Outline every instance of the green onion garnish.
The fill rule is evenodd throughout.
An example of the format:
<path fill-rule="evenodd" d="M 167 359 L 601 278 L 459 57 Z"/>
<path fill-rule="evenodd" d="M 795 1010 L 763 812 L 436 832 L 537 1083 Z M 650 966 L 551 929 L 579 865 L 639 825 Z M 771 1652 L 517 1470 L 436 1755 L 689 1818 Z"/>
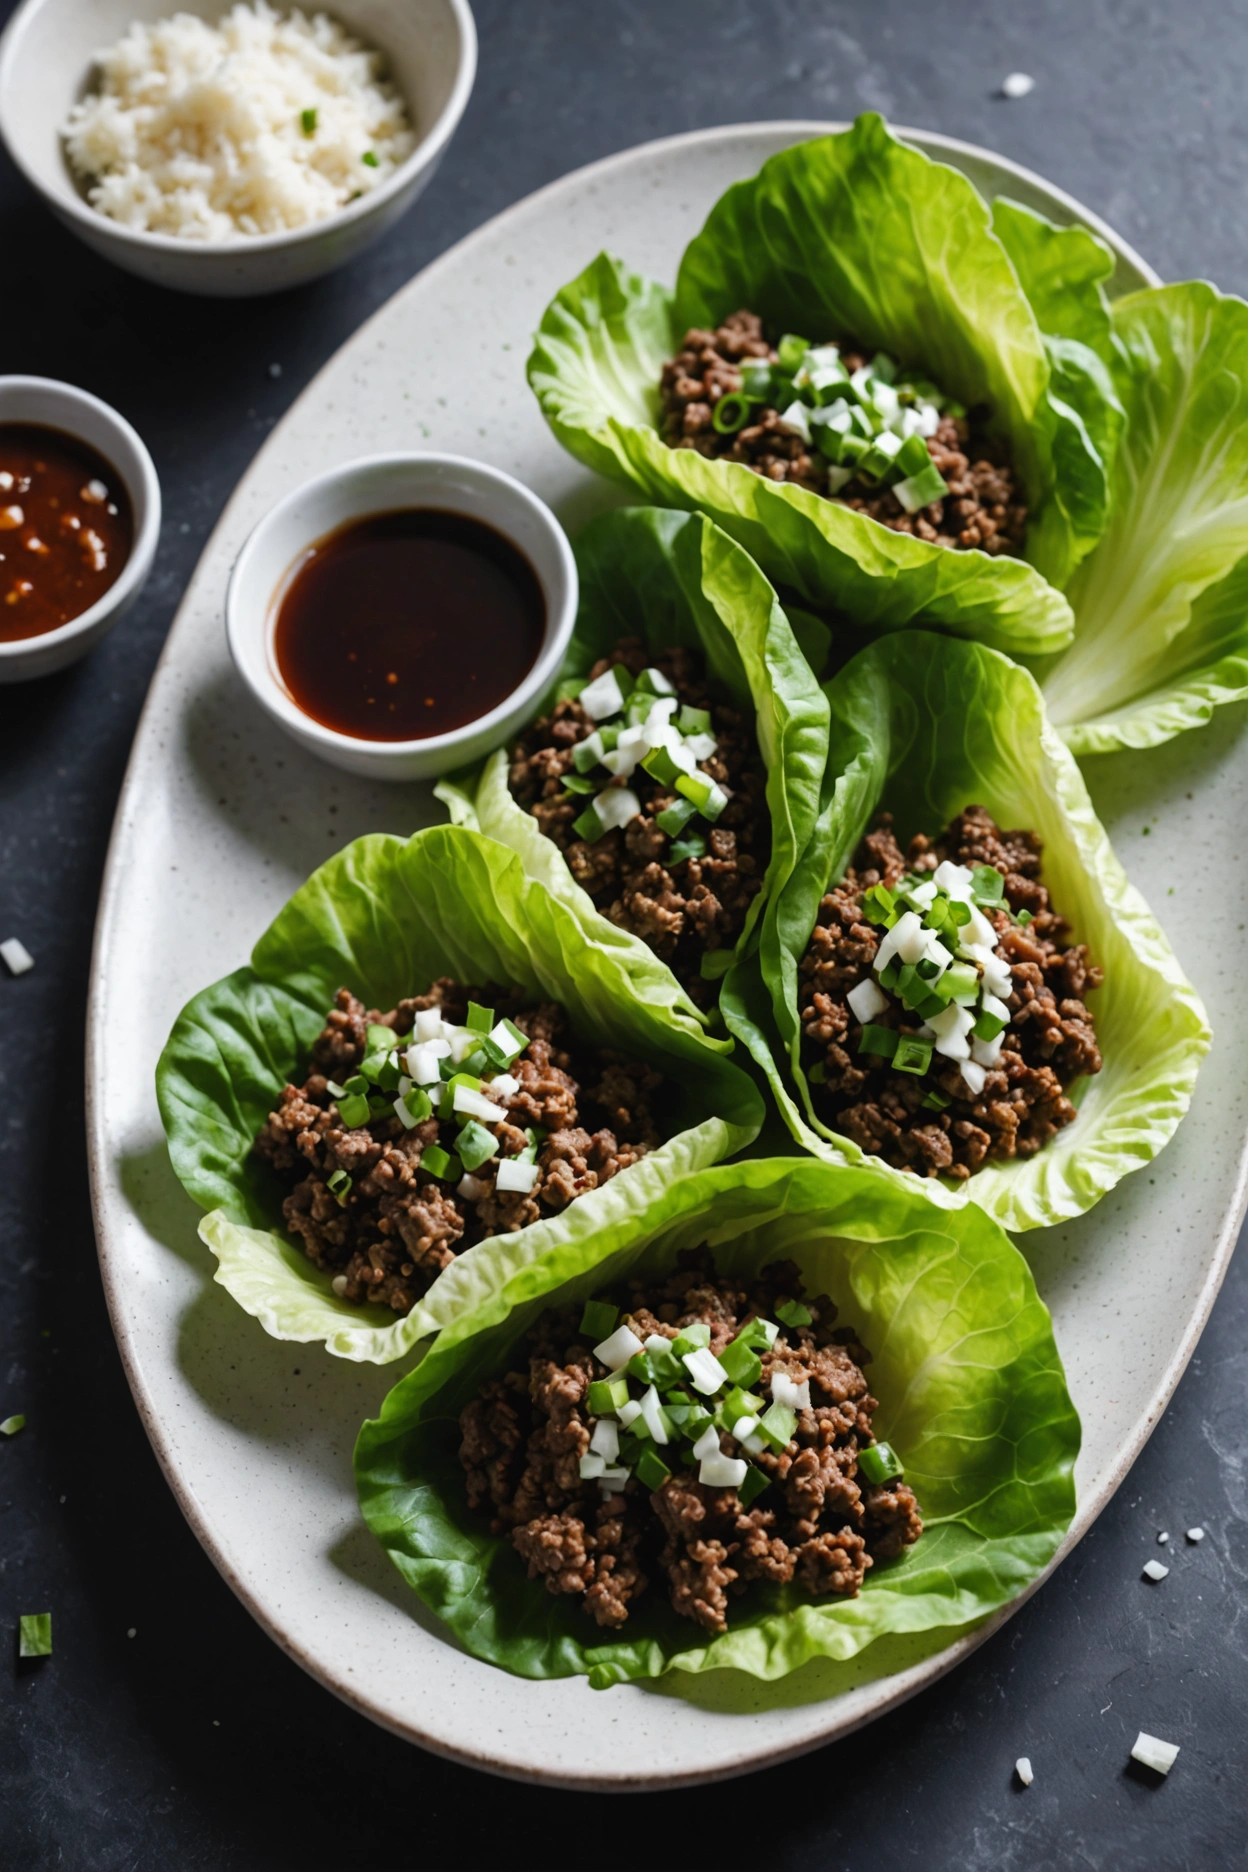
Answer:
<path fill-rule="evenodd" d="M 904 1467 L 889 1444 L 884 1442 L 869 1445 L 858 1453 L 858 1468 L 870 1483 L 877 1485 L 898 1477 L 904 1473 Z"/>
<path fill-rule="evenodd" d="M 707 848 L 705 839 L 699 834 L 694 833 L 672 842 L 668 854 L 668 862 L 673 865 L 678 865 L 692 858 L 700 858 L 705 856 Z"/>
<path fill-rule="evenodd" d="M 778 1449 L 785 1448 L 795 1433 L 797 1426 L 797 1415 L 791 1407 L 775 1401 L 759 1420 L 759 1431 Z"/>
<path fill-rule="evenodd" d="M 711 1340 L 711 1330 L 709 1324 L 702 1322 L 695 1322 L 680 1331 L 672 1343 L 673 1352 L 678 1358 L 696 1350 L 708 1348 Z"/>
<path fill-rule="evenodd" d="M 721 397 L 716 403 L 712 412 L 712 425 L 719 434 L 734 434 L 745 426 L 750 416 L 751 405 L 746 396 L 739 392 L 732 392 Z"/>
<path fill-rule="evenodd" d="M 986 1011 L 981 1011 L 972 1030 L 974 1037 L 985 1042 L 991 1042 L 1002 1032 L 1007 1023 L 999 1017 Z"/>
<path fill-rule="evenodd" d="M 469 1030 L 479 1035 L 488 1035 L 495 1024 L 495 1009 L 485 1007 L 470 1000 L 468 1004 L 466 1025 Z"/>
<path fill-rule="evenodd" d="M 731 1426 L 742 1417 L 761 1416 L 766 1401 L 739 1386 L 734 1386 L 727 1394 L 722 1406 Z"/>
<path fill-rule="evenodd" d="M 936 1111 L 946 1109 L 951 1103 L 950 1097 L 937 1087 L 933 1087 L 922 1100 L 922 1107 Z"/>
<path fill-rule="evenodd" d="M 868 1023 L 863 1029 L 858 1051 L 886 1058 L 891 1060 L 897 1049 L 900 1038 L 894 1030 Z"/>
<path fill-rule="evenodd" d="M 777 1308 L 777 1318 L 786 1324 L 796 1328 L 808 1325 L 813 1321 L 813 1314 L 805 1305 L 797 1301 L 789 1301 Z"/>
<path fill-rule="evenodd" d="M 1004 878 L 1000 871 L 991 866 L 976 866 L 972 874 L 972 893 L 976 903 L 982 907 L 991 907 L 1000 903 L 1004 893 Z"/>
<path fill-rule="evenodd" d="M 801 368 L 807 352 L 811 348 L 809 342 L 806 338 L 793 334 L 784 334 L 780 340 L 777 350 L 777 359 L 780 371 L 793 376 Z"/>
<path fill-rule="evenodd" d="M 327 1088 L 332 1097 L 336 1100 L 341 1100 L 346 1094 L 346 1088 L 338 1084 L 330 1078 L 327 1082 Z"/>
<path fill-rule="evenodd" d="M 692 801 L 683 797 L 676 800 L 672 805 L 656 815 L 656 825 L 674 839 L 682 832 L 689 819 L 696 815 L 697 809 Z"/>
<path fill-rule="evenodd" d="M 349 1095 L 361 1095 L 366 1096 L 369 1090 L 369 1082 L 362 1073 L 358 1073 L 344 1082 L 343 1091 Z"/>
<path fill-rule="evenodd" d="M 660 1489 L 672 1473 L 652 1447 L 647 1446 L 641 1452 L 636 1465 L 636 1474 L 639 1481 L 647 1488 L 653 1491 Z"/>
<path fill-rule="evenodd" d="M 761 1373 L 761 1361 L 752 1347 L 744 1338 L 738 1336 L 717 1356 L 732 1382 L 746 1388 L 756 1382 Z"/>
<path fill-rule="evenodd" d="M 586 1303 L 578 1329 L 587 1335 L 595 1344 L 607 1338 L 614 1330 L 619 1318 L 619 1309 L 607 1302 L 590 1300 Z"/>
<path fill-rule="evenodd" d="M 710 711 L 687 705 L 683 705 L 679 711 L 678 724 L 681 734 L 688 736 L 713 733 L 712 718 Z"/>
<path fill-rule="evenodd" d="M 425 1149 L 420 1160 L 420 1166 L 431 1176 L 441 1180 L 450 1180 L 453 1175 L 456 1182 L 461 1174 L 457 1158 L 439 1146 L 433 1145 Z"/>
<path fill-rule="evenodd" d="M 460 1131 L 456 1141 L 458 1154 L 465 1170 L 471 1173 L 498 1154 L 499 1140 L 476 1119 L 471 1119 Z"/>
<path fill-rule="evenodd" d="M 19 1657 L 36 1657 L 52 1655 L 51 1613 L 34 1615 L 20 1615 Z"/>
<path fill-rule="evenodd" d="M 670 752 L 666 747 L 652 748 L 644 757 L 641 763 L 642 768 L 663 787 L 672 787 L 683 770 L 678 768 Z"/>
<path fill-rule="evenodd" d="M 345 1206 L 346 1199 L 352 1187 L 352 1178 L 344 1169 L 338 1168 L 327 1178 L 327 1186 L 341 1206 Z"/>
<path fill-rule="evenodd" d="M 376 154 L 372 150 L 364 153 L 361 159 L 364 165 L 375 168 L 379 165 L 379 160 Z"/>
<path fill-rule="evenodd" d="M 355 1129 L 367 1124 L 370 1114 L 369 1101 L 366 1096 L 354 1094 L 342 1099 L 338 1105 L 340 1120 L 343 1126 L 348 1129 Z"/>
<path fill-rule="evenodd" d="M 1034 920 L 1033 915 L 1029 910 L 1024 908 L 1017 913 L 1016 921 L 1019 927 L 1025 928 Z"/>
<path fill-rule="evenodd" d="M 593 1416 L 607 1416 L 616 1414 L 629 1400 L 628 1384 L 622 1377 L 591 1382 L 588 1393 L 588 1409 Z"/>
<path fill-rule="evenodd" d="M 579 839 L 588 844 L 595 844 L 604 836 L 605 828 L 596 810 L 591 805 L 573 823 L 573 828 Z"/>
<path fill-rule="evenodd" d="M 404 1097 L 403 1102 L 410 1116 L 418 1123 L 432 1115 L 432 1103 L 426 1090 L 420 1087 L 412 1087 Z"/>
<path fill-rule="evenodd" d="M 300 115 L 300 120 L 303 134 L 309 137 L 313 135 L 317 129 L 318 113 L 317 108 L 304 108 Z"/>
<path fill-rule="evenodd" d="M 746 1507 L 770 1486 L 769 1479 L 763 1471 L 751 1463 L 747 1468 L 747 1472 L 737 1491 L 742 1507 Z"/>
<path fill-rule="evenodd" d="M 869 922 L 889 926 L 889 919 L 895 919 L 895 900 L 892 893 L 883 885 L 876 885 L 871 887 L 864 893 L 862 902 L 863 913 Z"/>
<path fill-rule="evenodd" d="M 893 1070 L 920 1075 L 925 1074 L 930 1065 L 933 1051 L 933 1041 L 905 1034 L 899 1040 L 892 1058 Z"/>
<path fill-rule="evenodd" d="M 19 1413 L 9 1416 L 0 1422 L 0 1433 L 7 1437 L 11 1437 L 19 1432 L 25 1427 L 27 1420 L 25 1414 Z"/>

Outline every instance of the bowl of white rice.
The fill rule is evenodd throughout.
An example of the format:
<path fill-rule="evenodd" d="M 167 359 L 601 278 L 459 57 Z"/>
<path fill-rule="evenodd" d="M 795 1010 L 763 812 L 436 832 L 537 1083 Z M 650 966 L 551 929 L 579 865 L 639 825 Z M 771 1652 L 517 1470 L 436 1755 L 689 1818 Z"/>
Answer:
<path fill-rule="evenodd" d="M 15 163 L 62 221 L 92 248 L 133 273 L 177 289 L 218 296 L 254 295 L 301 284 L 345 263 L 395 223 L 429 182 L 465 108 L 476 72 L 476 34 L 467 0 L 331 0 L 327 10 L 275 0 L 24 0 L 0 40 L 0 135 Z"/>

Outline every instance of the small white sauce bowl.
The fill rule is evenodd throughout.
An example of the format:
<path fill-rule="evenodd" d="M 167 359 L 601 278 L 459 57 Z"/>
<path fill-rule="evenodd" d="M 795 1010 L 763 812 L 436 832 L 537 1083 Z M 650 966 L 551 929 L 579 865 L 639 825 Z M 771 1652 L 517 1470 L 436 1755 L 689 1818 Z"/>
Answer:
<path fill-rule="evenodd" d="M 329 0 L 323 8 L 304 0 L 304 12 L 327 11 L 360 40 L 382 52 L 420 140 L 412 154 L 382 184 L 325 220 L 282 233 L 208 242 L 130 229 L 93 209 L 68 166 L 61 131 L 69 109 L 90 89 L 96 52 L 116 42 L 134 21 L 150 23 L 187 11 L 215 23 L 228 8 L 231 0 L 24 0 L 0 38 L 0 136 L 16 166 L 65 225 L 95 251 L 132 273 L 170 288 L 213 296 L 248 296 L 277 291 L 307 282 L 347 262 L 386 231 L 409 207 L 430 180 L 460 120 L 474 83 L 477 54 L 475 26 L 467 0 Z"/>
<path fill-rule="evenodd" d="M 155 468 L 141 437 L 121 415 L 98 398 L 67 383 L 35 376 L 0 376 L 0 423 L 34 424 L 57 430 L 94 448 L 121 477 L 131 500 L 133 535 L 130 554 L 118 578 L 94 605 L 67 623 L 43 634 L 14 641 L 0 641 L 0 683 L 20 682 L 51 673 L 79 659 L 114 626 L 139 595 L 151 568 L 161 528 L 161 494 Z"/>
<path fill-rule="evenodd" d="M 281 727 L 311 752 L 350 772 L 375 779 L 402 781 L 443 775 L 499 746 L 525 721 L 558 673 L 575 623 L 579 592 L 576 565 L 567 537 L 550 509 L 515 478 L 484 464 L 454 455 L 412 453 L 363 458 L 333 469 L 290 493 L 263 518 L 247 540 L 232 572 L 226 599 L 227 638 L 235 666 L 258 702 Z M 273 643 L 281 598 L 309 547 L 355 519 L 411 508 L 434 509 L 470 517 L 493 528 L 523 553 L 539 581 L 545 604 L 545 631 L 536 662 L 516 689 L 492 710 L 461 728 L 420 739 L 384 742 L 340 733 L 311 718 L 294 701 L 280 673 Z"/>

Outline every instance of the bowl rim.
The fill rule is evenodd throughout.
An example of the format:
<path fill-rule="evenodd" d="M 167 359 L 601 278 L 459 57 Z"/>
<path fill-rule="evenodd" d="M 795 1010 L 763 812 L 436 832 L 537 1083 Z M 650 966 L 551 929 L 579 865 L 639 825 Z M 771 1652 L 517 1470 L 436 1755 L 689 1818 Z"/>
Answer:
<path fill-rule="evenodd" d="M 447 99 L 427 134 L 384 182 L 334 213 L 300 227 L 270 234 L 203 241 L 129 227 L 96 210 L 72 188 L 63 198 L 47 186 L 7 127 L 4 98 L 20 57 L 26 28 L 35 15 L 57 0 L 23 0 L 0 35 L 0 142 L 21 174 L 53 211 L 88 231 L 149 252 L 204 257 L 205 261 L 287 251 L 365 218 L 381 209 L 440 158 L 457 128 L 475 83 L 478 55 L 478 39 L 469 0 L 440 0 L 456 23 L 459 47 L 456 71 Z M 177 11 L 174 0 L 170 0 L 169 12 Z"/>
<path fill-rule="evenodd" d="M 355 457 L 296 485 L 264 513 L 248 535 L 229 574 L 224 607 L 227 642 L 234 667 L 252 695 L 278 724 L 308 745 L 331 754 L 367 755 L 374 765 L 410 763 L 414 756 L 451 757 L 469 741 L 477 742 L 537 701 L 554 678 L 571 638 L 579 606 L 579 576 L 571 542 L 551 507 L 515 476 L 475 458 L 442 451 L 401 450 Z M 271 645 L 278 599 L 303 551 L 338 527 L 372 512 L 394 511 L 383 503 L 357 513 L 343 513 L 334 525 L 318 531 L 285 557 L 285 566 L 257 618 L 255 604 L 244 600 L 243 586 L 271 531 L 282 524 L 301 500 L 323 490 L 345 487 L 366 473 L 371 478 L 414 467 L 431 470 L 446 469 L 485 483 L 528 510 L 552 543 L 566 589 L 559 611 L 549 600 L 541 573 L 534 567 L 548 602 L 546 635 L 534 663 L 518 684 L 490 710 L 455 729 L 437 735 L 403 740 L 375 740 L 330 729 L 300 708 L 281 681 L 274 665 Z M 242 647 L 245 639 L 252 646 L 259 635 L 264 681 L 257 680 L 255 666 Z M 532 558 L 504 522 L 489 520 L 529 562 Z"/>
<path fill-rule="evenodd" d="M 145 443 L 127 419 L 103 399 L 68 382 L 32 374 L 0 374 L 0 399 L 9 388 L 38 391 L 91 410 L 128 444 L 134 455 L 143 507 L 141 522 L 134 533 L 128 558 L 115 582 L 85 611 L 52 630 L 21 639 L 0 640 L 0 662 L 14 662 L 41 655 L 97 628 L 107 617 L 127 604 L 146 579 L 156 552 L 162 521 L 161 491 L 157 471 Z M 19 418 L 36 426 L 56 429 L 93 448 L 76 426 L 37 418 Z M 130 481 L 116 460 L 111 461 L 114 470 Z M 138 507 L 134 491 L 128 486 L 133 506 Z M 0 409 L 0 425 L 8 420 Z M 96 449 L 107 456 L 107 449 Z"/>

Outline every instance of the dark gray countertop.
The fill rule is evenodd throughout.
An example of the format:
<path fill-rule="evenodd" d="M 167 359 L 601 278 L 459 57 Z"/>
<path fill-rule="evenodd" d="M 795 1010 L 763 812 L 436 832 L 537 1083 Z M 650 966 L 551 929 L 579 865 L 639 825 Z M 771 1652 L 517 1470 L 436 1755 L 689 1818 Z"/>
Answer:
<path fill-rule="evenodd" d="M 0 1629 L 9 1648 L 0 1714 L 0 1865 L 15 1868 L 557 1868 L 756 1864 L 864 1872 L 1227 1867 L 1245 1862 L 1247 1368 L 1248 1265 L 1234 1267 L 1187 1377 L 1124 1488 L 1056 1578 L 957 1673 L 856 1737 L 750 1782 L 608 1806 L 607 1798 L 534 1792 L 438 1762 L 370 1726 L 309 1680 L 253 1624 L 194 1541 L 161 1477 L 128 1395 L 102 1303 L 86 1184 L 80 1063 L 92 920 L 115 799 L 151 668 L 206 535 L 250 456 L 314 371 L 403 281 L 481 221 L 560 173 L 636 142 L 697 126 L 784 116 L 850 118 L 863 107 L 995 148 L 1043 173 L 1106 217 L 1168 278 L 1201 274 L 1234 291 L 1247 287 L 1248 20 L 1232 0 L 1035 0 L 1026 8 L 976 0 L 797 4 L 792 0 L 475 1 L 483 55 L 476 92 L 438 180 L 403 225 L 349 273 L 268 302 L 198 302 L 158 292 L 111 269 L 59 229 L 0 156 L 0 369 L 69 377 L 117 404 L 148 439 L 164 484 L 167 519 L 157 567 L 140 607 L 84 665 L 39 683 L 0 691 L 0 936 L 18 933 L 38 959 L 31 976 L 0 982 L 0 1411 L 26 1410 L 30 1428 L 0 1449 Z M 1183 1745 L 1176 1769 L 1160 1786 L 1126 1766 L 1140 1726 Z M 56 1655 L 35 1666 L 14 1662 L 17 1614 L 53 1609 Z M 1177 1540 L 1175 1572 L 1157 1589 L 1139 1578 L 1161 1527 Z M 1031 72 L 1036 90 L 1013 104 L 993 95 L 1007 71 Z M 1011 1775 L 1016 1756 L 1030 1755 L 1037 1779 L 1025 1793 Z M 1185 1548 L 1180 1531 L 1196 1521 L 1209 1530 L 1200 1548 Z"/>

